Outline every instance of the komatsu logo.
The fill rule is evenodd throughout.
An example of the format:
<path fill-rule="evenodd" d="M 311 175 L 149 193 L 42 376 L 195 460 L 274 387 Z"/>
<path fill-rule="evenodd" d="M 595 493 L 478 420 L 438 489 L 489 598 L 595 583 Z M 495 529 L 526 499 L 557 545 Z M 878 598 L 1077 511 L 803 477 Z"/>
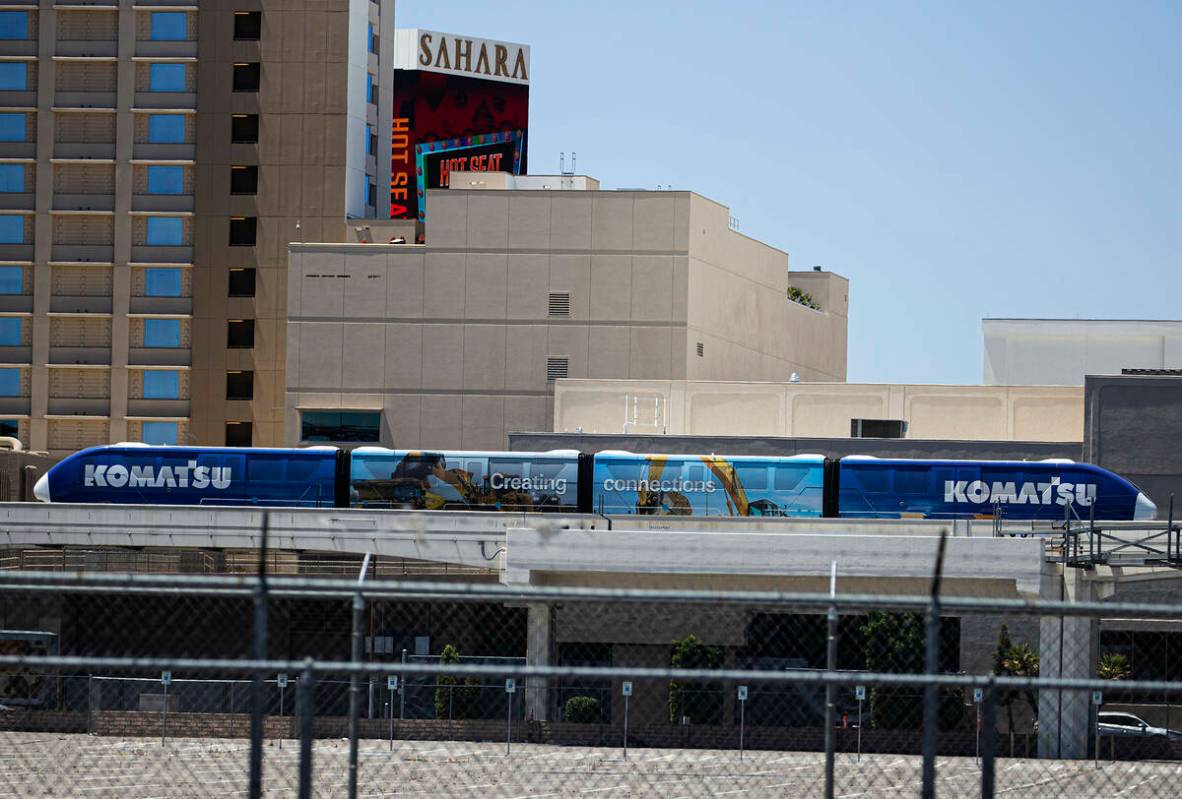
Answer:
<path fill-rule="evenodd" d="M 200 489 L 210 487 L 221 490 L 230 486 L 232 480 L 231 467 L 219 467 L 199 466 L 196 460 L 189 460 L 186 465 L 162 466 L 157 470 L 153 465 L 127 467 L 122 465 L 89 464 L 85 466 L 84 486 L 114 487 L 193 488 Z"/>
<path fill-rule="evenodd" d="M 1090 507 L 1097 495 L 1097 486 L 1093 484 L 1073 484 L 1054 477 L 1047 482 L 1025 483 L 997 481 L 990 483 L 978 480 L 970 481 L 944 481 L 944 501 L 949 503 L 1058 505 L 1063 506 L 1073 503 Z"/>

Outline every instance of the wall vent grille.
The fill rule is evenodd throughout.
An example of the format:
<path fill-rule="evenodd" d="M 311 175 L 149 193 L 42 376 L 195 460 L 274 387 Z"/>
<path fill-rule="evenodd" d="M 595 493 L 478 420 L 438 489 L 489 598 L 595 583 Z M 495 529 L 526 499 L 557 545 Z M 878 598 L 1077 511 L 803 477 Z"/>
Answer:
<path fill-rule="evenodd" d="M 564 356 L 562 357 L 547 357 L 547 381 L 552 381 L 567 378 L 569 374 L 569 358 Z"/>
<path fill-rule="evenodd" d="M 697 356 L 700 357 L 704 357 L 704 342 L 697 342 L 696 348 Z"/>
<path fill-rule="evenodd" d="M 549 292 L 548 313 L 549 317 L 561 317 L 566 318 L 570 317 L 570 292 Z"/>

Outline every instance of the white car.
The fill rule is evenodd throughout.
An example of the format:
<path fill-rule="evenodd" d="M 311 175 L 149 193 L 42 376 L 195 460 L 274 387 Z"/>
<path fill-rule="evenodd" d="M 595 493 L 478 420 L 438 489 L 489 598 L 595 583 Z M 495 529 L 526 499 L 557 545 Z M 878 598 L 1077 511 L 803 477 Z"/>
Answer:
<path fill-rule="evenodd" d="M 1145 737 L 1166 737 L 1172 740 L 1182 740 L 1182 732 L 1161 727 L 1154 727 L 1138 717 L 1131 714 L 1118 712 L 1100 712 L 1098 716 L 1098 732 L 1102 736 Z"/>

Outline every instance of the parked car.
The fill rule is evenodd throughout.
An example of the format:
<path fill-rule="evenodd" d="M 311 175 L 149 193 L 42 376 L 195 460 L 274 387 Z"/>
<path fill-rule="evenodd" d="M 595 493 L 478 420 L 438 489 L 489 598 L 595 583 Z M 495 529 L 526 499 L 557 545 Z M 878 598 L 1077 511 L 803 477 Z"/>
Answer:
<path fill-rule="evenodd" d="M 1141 737 L 1165 737 L 1171 740 L 1182 740 L 1182 732 L 1161 727 L 1157 727 L 1150 725 L 1142 719 L 1129 713 L 1117 712 L 1100 712 L 1098 716 L 1098 732 L 1102 736 Z"/>

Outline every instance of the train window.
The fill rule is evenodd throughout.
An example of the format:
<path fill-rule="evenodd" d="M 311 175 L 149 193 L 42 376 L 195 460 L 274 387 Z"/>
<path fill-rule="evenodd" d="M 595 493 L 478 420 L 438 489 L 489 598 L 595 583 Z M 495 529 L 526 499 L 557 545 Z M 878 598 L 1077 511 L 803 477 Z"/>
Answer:
<path fill-rule="evenodd" d="M 320 462 L 311 458 L 299 458 L 287 460 L 286 475 L 286 479 L 294 481 L 305 481 L 311 479 L 315 474 Z"/>
<path fill-rule="evenodd" d="M 482 483 L 484 479 L 485 468 L 484 467 L 484 461 L 478 460 L 468 460 L 466 466 L 466 470 L 475 483 Z"/>
<path fill-rule="evenodd" d="M 535 462 L 530 465 L 530 477 L 550 479 L 556 479 L 559 475 L 564 465 L 559 462 Z"/>
<path fill-rule="evenodd" d="M 497 474 L 516 476 L 523 476 L 524 464 L 521 459 L 490 459 L 489 466 L 490 475 Z"/>
<path fill-rule="evenodd" d="M 746 490 L 755 490 L 766 489 L 768 485 L 767 466 L 763 464 L 756 465 L 741 465 L 734 467 L 741 486 Z"/>
<path fill-rule="evenodd" d="M 690 481 L 704 481 L 706 478 L 706 470 L 703 464 L 698 463 L 688 465 L 686 472 L 686 479 Z"/>
<path fill-rule="evenodd" d="M 813 467 L 803 466 L 777 466 L 775 469 L 775 477 L 774 488 L 778 491 L 789 491 L 794 489 L 813 471 Z"/>
<path fill-rule="evenodd" d="M 254 456 L 247 463 L 247 479 L 254 481 L 278 482 L 283 479 L 283 461 L 277 458 Z"/>
<path fill-rule="evenodd" d="M 931 483 L 932 473 L 930 469 L 922 467 L 918 468 L 899 468 L 894 471 L 894 488 L 896 493 L 918 495 L 927 495 L 931 490 Z"/>
<path fill-rule="evenodd" d="M 642 467 L 648 464 L 640 459 L 625 459 L 615 460 L 613 459 L 603 464 L 606 469 L 608 474 L 613 478 L 623 480 L 640 480 Z"/>
<path fill-rule="evenodd" d="M 857 468 L 854 472 L 858 484 L 860 484 L 864 492 L 873 493 L 886 493 L 888 490 L 888 470 L 883 468 Z"/>

